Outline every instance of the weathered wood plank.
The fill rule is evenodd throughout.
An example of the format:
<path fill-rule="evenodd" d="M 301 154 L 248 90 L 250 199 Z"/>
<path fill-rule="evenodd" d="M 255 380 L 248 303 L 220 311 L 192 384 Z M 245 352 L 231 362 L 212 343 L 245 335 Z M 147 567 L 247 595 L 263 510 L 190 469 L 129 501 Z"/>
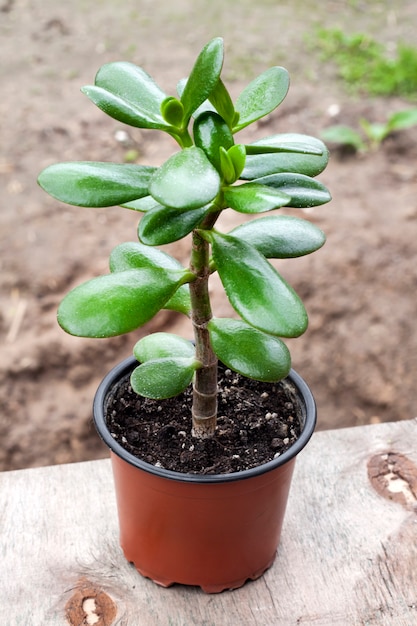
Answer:
<path fill-rule="evenodd" d="M 242 589 L 217 595 L 206 595 L 198 589 L 181 587 L 162 589 L 141 577 L 124 559 L 118 545 L 117 519 L 110 467 L 108 460 L 18 471 L 0 474 L 0 542 L 1 565 L 0 590 L 1 624 L 5 626 L 51 626 L 68 624 L 66 610 L 72 615 L 73 625 L 89 614 L 87 624 L 143 626 L 234 625 L 287 626 L 309 624 L 317 626 L 410 626 L 417 623 L 417 419 L 410 421 L 317 433 L 298 460 L 278 557 L 273 567 L 259 580 L 246 585 Z M 98 606 L 106 616 L 97 621 Z"/>

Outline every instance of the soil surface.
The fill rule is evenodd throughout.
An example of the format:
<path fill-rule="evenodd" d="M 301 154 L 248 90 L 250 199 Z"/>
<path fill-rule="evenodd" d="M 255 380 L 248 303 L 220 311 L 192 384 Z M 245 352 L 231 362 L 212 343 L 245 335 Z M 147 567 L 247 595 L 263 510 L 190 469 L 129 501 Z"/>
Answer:
<path fill-rule="evenodd" d="M 134 342 L 149 331 L 165 329 L 190 338 L 190 328 L 181 316 L 162 312 L 149 325 L 130 335 L 109 340 L 87 340 L 67 336 L 56 324 L 56 307 L 67 289 L 106 270 L 109 251 L 121 241 L 135 240 L 138 215 L 118 208 L 94 210 L 66 206 L 45 195 L 35 184 L 39 171 L 51 163 L 68 160 L 122 161 L 134 151 L 138 163 L 159 164 L 176 148 L 170 139 L 161 134 L 129 129 L 106 117 L 80 93 L 80 86 L 92 83 L 97 69 L 106 62 L 127 59 L 145 67 L 168 93 L 173 93 L 178 79 L 187 75 L 197 52 L 212 36 L 223 35 L 226 42 L 225 80 L 235 96 L 255 74 L 274 64 L 288 67 L 293 81 L 285 103 L 246 139 L 282 132 L 297 132 L 315 135 L 336 122 L 358 126 L 359 118 L 383 122 L 389 114 L 412 105 L 398 98 L 380 99 L 348 95 L 330 63 L 323 64 L 305 42 L 318 25 L 344 28 L 347 33 L 368 32 L 393 48 L 399 40 L 415 45 L 417 6 L 414 0 L 386 2 L 328 2 L 279 2 L 242 0 L 232 3 L 179 0 L 174 4 L 159 0 L 127 0 L 119 5 L 110 0 L 70 0 L 64 4 L 45 0 L 0 0 L 1 97 L 0 104 L 0 237 L 1 241 L 0 324 L 1 343 L 0 380 L 0 470 L 99 458 L 108 456 L 91 423 L 91 404 L 97 384 L 110 367 L 129 355 Z M 377 151 L 359 155 L 332 151 L 331 163 L 320 178 L 334 194 L 332 203 L 303 213 L 328 234 L 327 245 L 310 257 L 279 262 L 278 268 L 304 300 L 311 320 L 305 336 L 289 342 L 295 369 L 307 380 L 316 396 L 320 429 L 413 418 L 417 413 L 417 298 L 417 132 L 416 128 L 390 136 Z M 215 314 L 231 314 L 217 282 L 212 289 Z M 185 243 L 166 248 L 180 260 L 187 261 Z M 225 232 L 236 224 L 235 215 L 226 215 L 223 224 Z"/>
<path fill-rule="evenodd" d="M 106 423 L 111 434 L 118 443 L 130 453 L 150 464 L 175 472 L 198 474 L 223 474 L 244 471 L 261 465 L 279 457 L 298 439 L 305 416 L 305 410 L 298 398 L 296 388 L 287 380 L 274 384 L 263 383 L 245 378 L 223 367 L 219 368 L 218 389 L 218 412 L 217 429 L 214 437 L 198 439 L 191 435 L 189 422 L 192 400 L 192 390 L 191 386 L 180 396 L 161 401 L 152 400 L 140 397 L 132 391 L 127 375 L 108 398 L 106 405 Z"/>

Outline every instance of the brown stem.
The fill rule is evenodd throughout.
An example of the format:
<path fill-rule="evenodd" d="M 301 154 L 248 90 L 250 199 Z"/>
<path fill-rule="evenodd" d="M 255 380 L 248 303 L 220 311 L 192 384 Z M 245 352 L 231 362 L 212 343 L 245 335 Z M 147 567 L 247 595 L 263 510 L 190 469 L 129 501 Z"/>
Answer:
<path fill-rule="evenodd" d="M 213 436 L 216 428 L 217 416 L 217 359 L 211 347 L 207 325 L 212 316 L 208 287 L 208 281 L 210 273 L 209 262 L 209 244 L 195 231 L 193 237 L 193 245 L 191 259 L 191 269 L 198 278 L 190 284 L 190 290 L 192 310 L 192 319 L 196 349 L 196 357 L 202 363 L 202 367 L 196 371 L 193 390 L 192 423 L 192 435 L 198 438 L 205 438 Z"/>

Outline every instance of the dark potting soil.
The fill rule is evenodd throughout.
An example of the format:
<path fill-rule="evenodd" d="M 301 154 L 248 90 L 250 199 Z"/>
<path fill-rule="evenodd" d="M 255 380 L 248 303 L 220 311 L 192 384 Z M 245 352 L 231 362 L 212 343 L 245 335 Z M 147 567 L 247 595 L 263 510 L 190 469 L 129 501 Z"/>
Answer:
<path fill-rule="evenodd" d="M 243 471 L 263 464 L 280 455 L 296 441 L 301 431 L 300 422 L 301 408 L 293 386 L 288 380 L 277 383 L 263 383 L 245 378 L 227 369 L 219 373 L 218 425 L 215 437 L 201 440 L 191 436 L 191 416 L 192 388 L 177 397 L 161 401 L 147 399 L 139 396 L 132 391 L 128 377 L 121 381 L 108 399 L 106 420 L 110 431 L 115 440 L 129 452 L 146 462 L 170 470 L 184 473 L 219 474 Z"/>

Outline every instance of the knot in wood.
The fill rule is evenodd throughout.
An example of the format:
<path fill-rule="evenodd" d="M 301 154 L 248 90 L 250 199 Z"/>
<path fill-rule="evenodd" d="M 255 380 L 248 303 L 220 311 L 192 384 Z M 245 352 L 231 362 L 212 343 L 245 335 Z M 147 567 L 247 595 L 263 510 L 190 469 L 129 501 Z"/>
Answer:
<path fill-rule="evenodd" d="M 107 594 L 96 585 L 85 578 L 81 578 L 76 585 L 73 594 L 66 604 L 65 609 L 65 613 L 67 621 L 71 626 L 112 626 L 117 614 L 117 609 L 116 605 L 109 595 Z"/>
<path fill-rule="evenodd" d="M 417 511 L 417 468 L 415 464 L 405 456 L 399 453 L 389 451 L 372 456 L 368 462 L 368 477 L 373 487 L 379 495 L 385 498 L 399 503 L 408 508 Z"/>

